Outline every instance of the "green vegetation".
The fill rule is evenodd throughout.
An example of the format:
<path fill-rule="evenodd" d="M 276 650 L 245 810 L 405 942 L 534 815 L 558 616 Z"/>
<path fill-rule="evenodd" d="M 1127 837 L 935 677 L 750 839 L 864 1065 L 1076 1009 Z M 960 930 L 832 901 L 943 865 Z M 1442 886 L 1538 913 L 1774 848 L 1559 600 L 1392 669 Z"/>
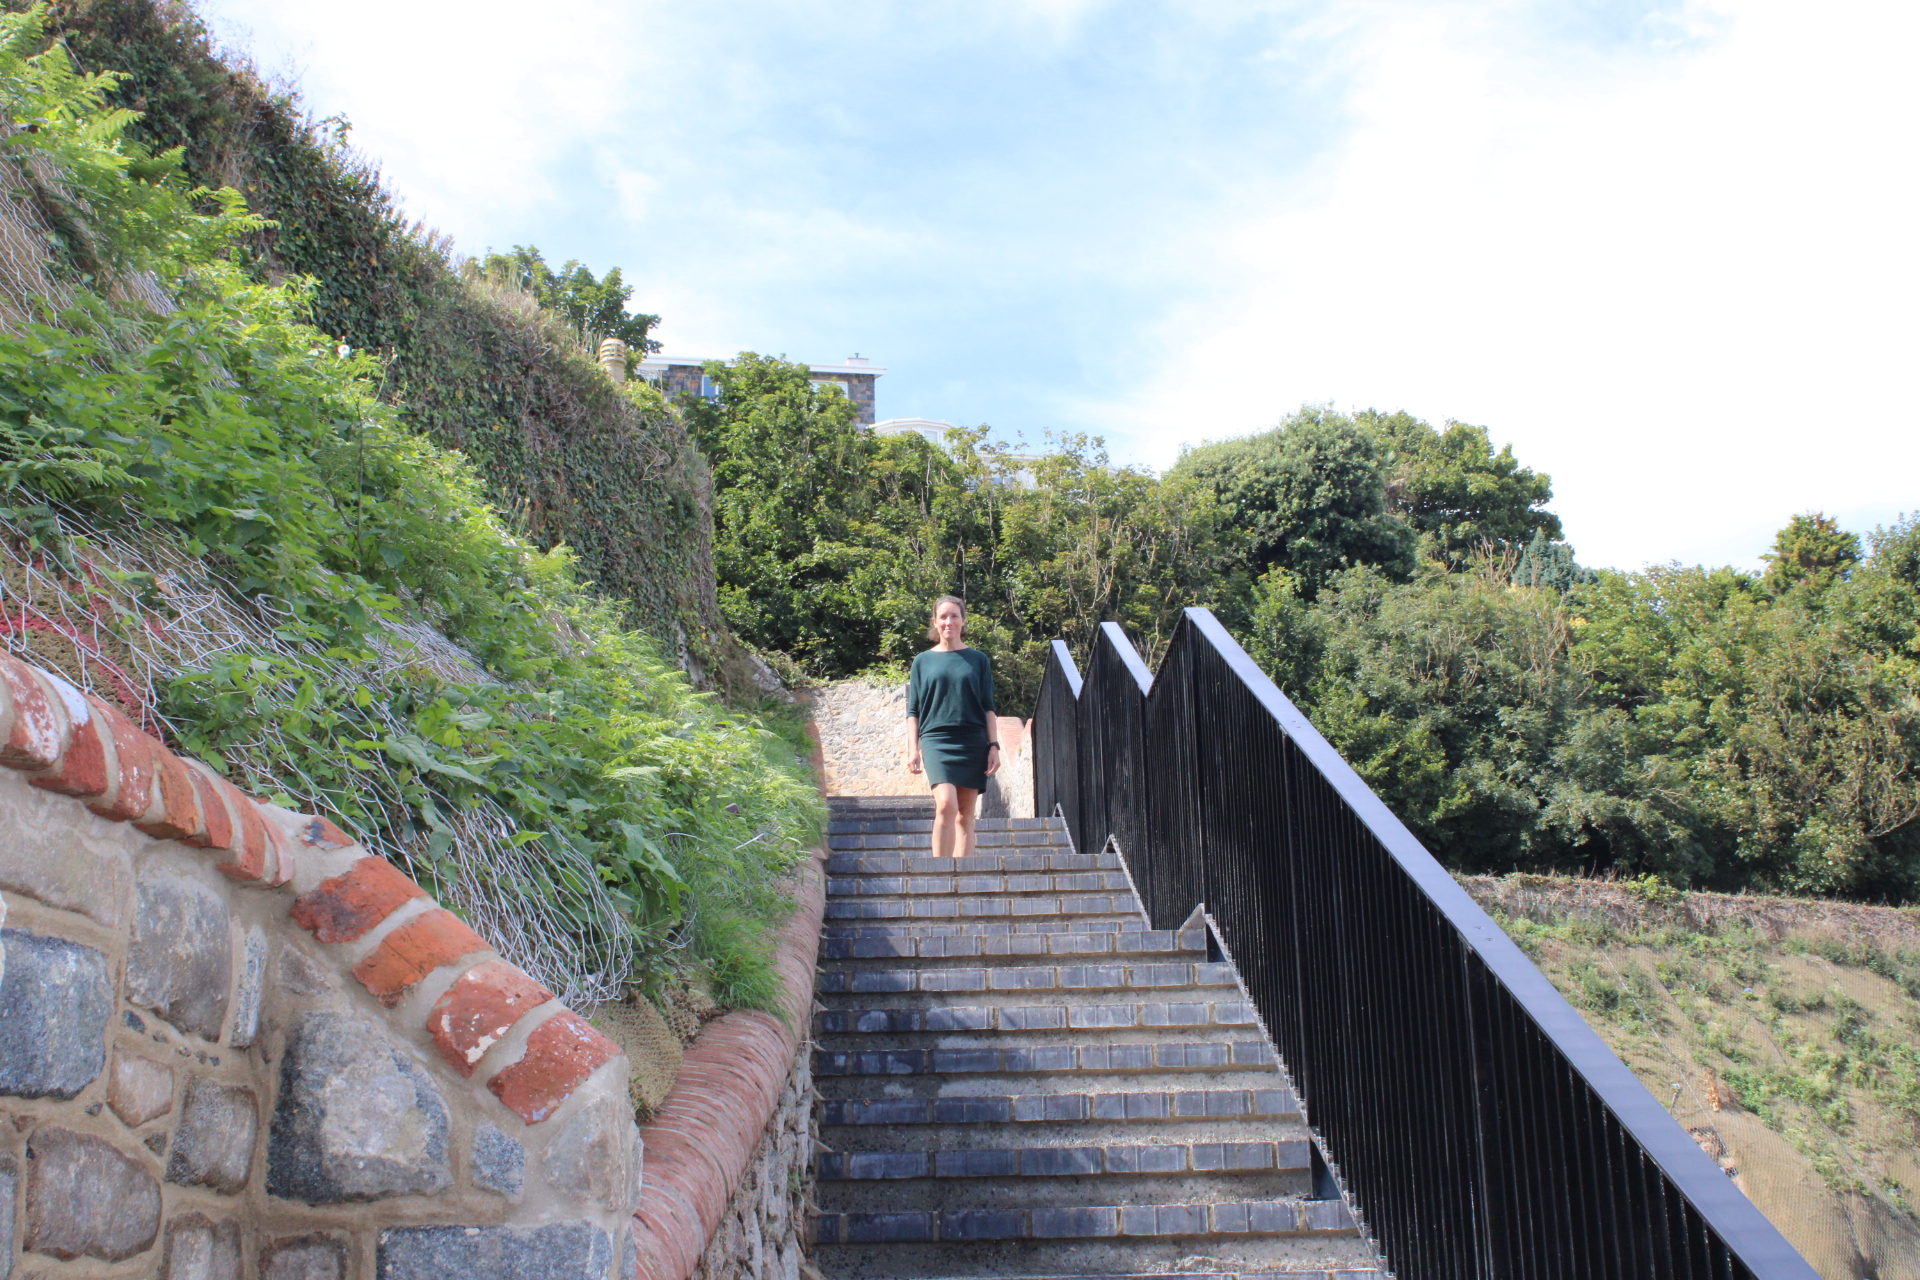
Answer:
<path fill-rule="evenodd" d="M 0 18 L 0 86 L 7 192 L 51 230 L 41 317 L 0 332 L 0 469 L 10 525 L 34 532 L 36 553 L 84 579 L 99 560 L 65 533 L 75 518 L 193 558 L 272 624 L 263 644 L 192 660 L 160 682 L 158 711 L 182 745 L 282 801 L 321 807 L 440 886 L 498 869 L 460 856 L 477 826 L 514 848 L 539 852 L 517 894 L 580 899 L 577 867 L 597 876 L 635 937 L 639 967 L 612 980 L 639 980 L 649 959 L 690 942 L 726 1003 L 768 1003 L 775 992 L 763 935 L 785 905 L 782 884 L 822 821 L 796 724 L 767 725 L 696 690 L 651 637 L 630 628 L 635 602 L 589 591 L 568 548 L 529 546 L 489 502 L 483 473 L 417 431 L 419 421 L 381 396 L 394 366 L 344 347 L 304 321 L 318 306 L 310 282 L 264 283 L 248 270 L 247 246 L 268 230 L 234 191 L 191 188 L 178 176 L 179 153 L 153 154 L 129 135 L 130 116 L 107 105 L 119 82 L 111 74 L 77 75 L 36 11 Z M 175 617 L 179 584 L 111 567 L 121 640 L 138 648 L 150 620 Z M 408 637 L 422 623 L 463 649 L 456 679 Z M 610 414 L 600 425 L 609 449 L 644 433 L 644 421 Z M 700 513 L 683 489 L 688 522 Z"/>
<path fill-rule="evenodd" d="M 1812 569 L 1785 583 L 1734 571 L 1667 566 L 1556 587 L 1519 582 L 1510 557 L 1488 555 L 1453 573 L 1432 561 L 1405 583 L 1372 566 L 1337 573 L 1311 602 L 1284 580 L 1263 579 L 1256 591 L 1249 646 L 1335 745 L 1441 857 L 1460 869 L 1653 873 L 1674 884 L 1913 900 L 1920 878 L 1920 782 L 1912 766 L 1920 740 L 1920 649 L 1920 523 L 1911 520 L 1873 534 L 1869 556 L 1842 573 Z"/>
<path fill-rule="evenodd" d="M 1794 1201 L 1804 1184 L 1778 1165 L 1772 1141 L 1757 1138 L 1743 1112 L 1784 1140 L 1794 1159 L 1837 1197 L 1828 1216 L 1843 1225 L 1851 1214 L 1859 1240 L 1920 1239 L 1913 1139 L 1920 1126 L 1920 955 L 1900 940 L 1914 937 L 1912 914 L 1862 908 L 1874 916 L 1778 927 L 1795 903 L 1756 901 L 1749 912 L 1722 899 L 1717 913 L 1694 912 L 1686 894 L 1667 892 L 1613 924 L 1593 912 L 1571 882 L 1527 878 L 1514 895 L 1511 882 L 1469 882 L 1469 888 L 1660 1099 L 1742 1183 L 1805 1249 L 1822 1219 Z M 1897 1223 L 1894 1233 L 1866 1229 L 1865 1220 L 1876 1215 Z M 1502 910 L 1521 896 L 1528 901 L 1524 912 Z M 1713 914 L 1723 917 L 1715 928 L 1699 923 Z"/>
<path fill-rule="evenodd" d="M 515 246 L 508 254 L 485 254 L 477 268 L 481 275 L 500 280 L 531 296 L 540 307 L 563 320 L 578 336 L 583 345 L 596 346 L 602 339 L 613 338 L 626 342 L 631 350 L 630 364 L 662 345 L 649 335 L 661 318 L 652 314 L 628 314 L 627 307 L 633 293 L 616 266 L 598 281 L 590 270 L 577 260 L 569 260 L 556 273 L 535 246 Z"/>

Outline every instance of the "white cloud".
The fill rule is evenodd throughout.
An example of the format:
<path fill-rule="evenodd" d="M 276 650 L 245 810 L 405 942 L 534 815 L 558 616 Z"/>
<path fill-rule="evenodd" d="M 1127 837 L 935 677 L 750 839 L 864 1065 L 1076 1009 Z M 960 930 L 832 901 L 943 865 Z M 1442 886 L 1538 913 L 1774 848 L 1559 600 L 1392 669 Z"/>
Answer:
<path fill-rule="evenodd" d="M 617 137 L 627 126 L 632 96 L 647 80 L 655 46 L 643 38 L 645 7 L 616 0 L 591 0 L 569 7 L 565 21 L 553 21 L 504 0 L 473 0 L 462 5 L 340 0 L 324 5 L 244 4 L 237 0 L 208 0 L 201 6 L 217 31 L 252 51 L 269 74 L 291 73 L 316 114 L 347 113 L 354 127 L 352 144 L 381 163 L 412 214 L 453 235 L 469 250 L 485 247 L 490 231 L 561 199 L 569 178 L 563 167 L 586 162 L 594 144 Z"/>
<path fill-rule="evenodd" d="M 1584 560 L 1627 565 L 1670 558 L 1750 561 L 1792 512 L 1817 507 L 1866 523 L 1920 505 L 1920 416 L 1911 388 L 1920 264 L 1912 233 L 1920 85 L 1906 64 L 1920 20 L 1911 7 L 1843 0 L 1814 8 L 1757 1 L 1690 15 L 1704 46 L 1636 55 L 1544 49 L 1520 26 L 1525 10 L 1419 4 L 1376 13 L 1351 35 L 1353 134 L 1299 194 L 1236 222 L 1214 242 L 1208 294 L 1170 313 L 1160 331 L 1158 373 L 1134 402 L 1079 405 L 1087 421 L 1128 421 L 1141 453 L 1165 463 L 1179 442 L 1257 430 L 1306 400 L 1480 421 L 1555 478 L 1558 508 Z"/>

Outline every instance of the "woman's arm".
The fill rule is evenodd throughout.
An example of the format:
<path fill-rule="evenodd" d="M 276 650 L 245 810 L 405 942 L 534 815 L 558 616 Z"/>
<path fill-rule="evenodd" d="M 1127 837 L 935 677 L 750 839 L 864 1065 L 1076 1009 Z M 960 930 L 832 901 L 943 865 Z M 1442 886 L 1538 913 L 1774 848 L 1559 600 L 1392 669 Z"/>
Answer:
<path fill-rule="evenodd" d="M 994 698 L 994 685 L 991 658 L 987 658 L 982 665 L 983 681 L 983 697 L 989 741 L 985 774 L 990 777 L 997 772 L 1001 762 L 1002 750 L 999 743 Z"/>
<path fill-rule="evenodd" d="M 918 729 L 918 718 L 910 715 L 906 721 L 908 740 L 908 769 L 910 773 L 919 774 L 923 771 Z"/>

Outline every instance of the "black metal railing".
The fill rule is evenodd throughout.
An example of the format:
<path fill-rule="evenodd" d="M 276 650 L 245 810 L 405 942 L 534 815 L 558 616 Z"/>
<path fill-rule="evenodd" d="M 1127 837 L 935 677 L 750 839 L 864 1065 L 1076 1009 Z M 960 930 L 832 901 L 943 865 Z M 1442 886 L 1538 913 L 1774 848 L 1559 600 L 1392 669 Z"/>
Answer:
<path fill-rule="evenodd" d="M 1156 675 L 1150 675 L 1117 624 L 1102 627 L 1083 684 L 1065 644 L 1055 642 L 1034 716 L 1036 793 L 1040 813 L 1062 815 L 1080 851 L 1117 846 L 1157 928 L 1175 927 L 1204 903 L 1365 1222 L 1400 1280 L 1509 1280 L 1646 1277 L 1662 1280 L 1815 1280 L 1813 1270 L 1255 665 L 1207 609 L 1188 609 Z"/>

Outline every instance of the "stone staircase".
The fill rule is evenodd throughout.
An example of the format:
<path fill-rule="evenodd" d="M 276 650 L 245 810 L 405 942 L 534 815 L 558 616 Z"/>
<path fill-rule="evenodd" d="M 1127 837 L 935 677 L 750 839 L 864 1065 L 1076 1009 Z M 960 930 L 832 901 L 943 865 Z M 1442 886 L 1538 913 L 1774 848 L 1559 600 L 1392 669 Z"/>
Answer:
<path fill-rule="evenodd" d="M 1297 1105 L 1228 963 L 1210 962 L 1206 927 L 1197 917 L 1179 931 L 1149 929 L 1116 855 L 1075 855 L 1059 820 L 982 820 L 976 857 L 956 862 L 929 858 L 930 802 L 914 798 L 836 799 L 818 991 L 814 1076 L 820 1102 L 814 1262 L 829 1280 L 1016 1277 L 1384 1280 L 1380 1265 L 1313 1153 Z"/>

